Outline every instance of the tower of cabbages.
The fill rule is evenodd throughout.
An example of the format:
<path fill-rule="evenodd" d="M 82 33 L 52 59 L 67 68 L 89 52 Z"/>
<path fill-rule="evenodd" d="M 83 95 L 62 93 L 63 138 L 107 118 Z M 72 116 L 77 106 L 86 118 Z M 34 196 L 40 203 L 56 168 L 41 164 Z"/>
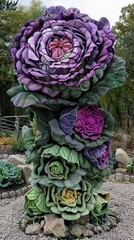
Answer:
<path fill-rule="evenodd" d="M 8 93 L 11 97 L 12 103 L 17 107 L 26 108 L 29 115 L 30 125 L 24 137 L 27 158 L 26 163 L 33 163 L 33 169 L 31 177 L 31 181 L 32 189 L 25 194 L 25 204 L 24 202 L 25 215 L 30 219 L 38 220 L 42 218 L 45 214 L 54 213 L 66 220 L 77 220 L 82 216 L 89 215 L 91 223 L 98 225 L 104 224 L 107 220 L 110 194 L 101 189 L 106 176 L 111 174 L 113 166 L 113 162 L 110 149 L 111 143 L 111 139 L 113 135 L 114 119 L 111 114 L 101 107 L 99 103 L 100 98 L 105 95 L 108 89 L 119 87 L 124 83 L 126 74 L 124 61 L 119 57 L 114 55 L 114 44 L 115 38 L 108 20 L 103 17 L 99 21 L 92 19 L 86 14 L 81 13 L 78 9 L 74 8 L 65 9 L 63 6 L 52 7 L 45 10 L 44 14 L 35 20 L 27 21 L 15 37 L 11 52 L 14 62 L 15 69 L 19 83 L 16 87 L 9 89 Z"/>

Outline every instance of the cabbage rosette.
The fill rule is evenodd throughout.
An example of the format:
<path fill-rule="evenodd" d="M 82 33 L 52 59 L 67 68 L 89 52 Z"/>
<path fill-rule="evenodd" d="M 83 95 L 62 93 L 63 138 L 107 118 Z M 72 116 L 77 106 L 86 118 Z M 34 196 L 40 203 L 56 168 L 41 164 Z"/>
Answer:
<path fill-rule="evenodd" d="M 2 160 L 0 160 L 0 188 L 5 188 L 9 186 L 17 184 L 21 184 L 24 183 L 23 177 L 22 174 L 21 168 L 17 167 L 13 164 L 9 162 L 6 162 Z"/>
<path fill-rule="evenodd" d="M 47 186 L 50 186 L 55 185 L 59 187 L 64 187 L 70 188 L 68 187 L 73 187 L 78 184 L 81 180 L 81 178 L 87 174 L 87 169 L 83 169 L 80 165 L 79 160 L 79 155 L 75 150 L 67 148 L 68 147 L 63 147 L 56 145 L 51 145 L 51 146 L 44 148 L 38 161 L 34 166 L 31 178 L 30 179 L 31 182 L 33 187 L 38 187 L 43 188 Z"/>
<path fill-rule="evenodd" d="M 91 184 L 87 181 L 82 179 L 80 183 L 73 188 L 68 188 L 64 187 L 62 188 L 55 186 L 48 188 L 46 201 L 46 205 L 50 208 L 52 212 L 56 214 L 60 214 L 65 220 L 74 220 L 78 219 L 82 216 L 86 215 L 93 210 L 95 201 L 92 192 L 92 188 Z"/>
<path fill-rule="evenodd" d="M 103 17 L 98 21 L 91 19 L 88 15 L 80 13 L 79 9 L 73 8 L 66 9 L 60 6 L 47 8 L 42 16 L 37 19 L 26 22 L 14 39 L 14 43 L 11 51 L 18 79 L 20 86 L 12 89 L 8 91 L 9 95 L 13 96 L 12 101 L 15 106 L 22 107 L 27 107 L 32 105 L 39 106 L 43 105 L 43 106 L 63 104 L 68 106 L 75 105 L 76 101 L 82 104 L 93 104 L 98 102 L 99 98 L 106 93 L 109 88 L 114 88 L 122 85 L 125 79 L 126 74 L 123 60 L 115 56 L 113 47 L 115 38 L 110 27 L 109 21 Z"/>
<path fill-rule="evenodd" d="M 32 217 L 33 216 L 40 215 L 44 213 L 49 213 L 50 211 L 48 207 L 46 205 L 46 196 L 44 192 L 43 193 L 42 189 L 38 188 L 32 188 L 32 189 L 28 191 L 25 195 L 25 200 L 24 207 L 27 212 L 28 215 Z"/>
<path fill-rule="evenodd" d="M 66 108 L 61 112 L 59 120 L 55 119 L 50 120 L 49 123 L 51 129 L 51 133 L 54 140 L 61 144 L 67 144 L 71 147 L 73 147 L 78 151 L 82 151 L 85 147 L 88 148 L 96 147 L 101 145 L 106 141 L 113 136 L 114 119 L 111 114 L 105 111 L 104 109 L 100 108 L 96 105 L 86 105 L 82 107 L 76 107 Z"/>

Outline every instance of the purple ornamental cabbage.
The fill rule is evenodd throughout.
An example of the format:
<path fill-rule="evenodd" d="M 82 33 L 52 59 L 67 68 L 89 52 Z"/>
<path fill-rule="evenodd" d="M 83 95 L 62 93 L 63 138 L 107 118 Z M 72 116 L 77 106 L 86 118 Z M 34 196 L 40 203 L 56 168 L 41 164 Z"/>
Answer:
<path fill-rule="evenodd" d="M 109 139 L 108 141 L 107 141 L 103 144 L 100 146 L 93 148 L 85 148 L 83 151 L 83 153 L 87 160 L 88 160 L 98 168 L 102 170 L 103 169 L 107 168 L 109 165 L 110 150 L 111 142 Z"/>
<path fill-rule="evenodd" d="M 80 13 L 79 9 L 73 8 L 65 9 L 64 7 L 59 6 L 46 9 L 44 15 L 39 17 L 36 21 L 33 20 L 26 22 L 14 39 L 14 46 L 11 51 L 15 63 L 15 67 L 19 82 L 23 84 L 30 91 L 36 92 L 38 91 L 50 96 L 55 97 L 61 93 L 68 87 L 81 87 L 81 84 L 90 80 L 93 76 L 96 70 L 105 66 L 103 65 L 109 66 L 113 60 L 114 54 L 113 43 L 114 45 L 114 36 L 108 20 L 106 18 L 102 18 L 98 21 L 91 19 L 88 15 Z"/>
<path fill-rule="evenodd" d="M 74 131 L 81 137 L 86 140 L 92 140 L 92 141 L 96 140 L 101 137 L 103 131 L 104 125 L 105 116 L 103 111 L 100 109 L 99 109 L 97 105 L 87 105 L 77 109 L 77 111 L 68 112 L 64 113 L 65 111 L 62 112 L 61 115 L 59 122 L 62 129 L 67 135 L 72 135 L 73 131 Z"/>
<path fill-rule="evenodd" d="M 94 106 L 88 105 L 87 105 L 83 107 L 85 108 L 78 109 L 77 114 L 77 120 L 74 125 L 75 129 L 75 130 L 82 138 L 87 139 L 94 140 L 99 139 L 103 131 L 104 123 L 104 119 L 105 117 L 103 112 L 99 109 L 98 109 L 97 105 L 92 105 Z"/>

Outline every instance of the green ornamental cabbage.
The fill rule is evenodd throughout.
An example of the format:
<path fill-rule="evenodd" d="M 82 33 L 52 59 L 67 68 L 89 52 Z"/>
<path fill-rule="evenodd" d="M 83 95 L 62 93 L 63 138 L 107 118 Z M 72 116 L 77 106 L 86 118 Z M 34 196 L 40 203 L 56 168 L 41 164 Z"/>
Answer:
<path fill-rule="evenodd" d="M 13 164 L 8 162 L 4 162 L 3 160 L 0 160 L 0 187 L 4 188 L 15 184 L 20 184 L 24 182 L 23 177 L 22 179 L 22 174 L 21 169 L 17 167 Z"/>
<path fill-rule="evenodd" d="M 44 149 L 41 155 L 41 157 L 38 163 L 34 165 L 33 171 L 31 179 L 32 185 L 34 187 L 38 186 L 41 187 L 50 186 L 53 184 L 60 187 L 65 187 L 63 186 L 69 187 L 73 187 L 78 184 L 81 180 L 82 176 L 84 176 L 87 174 L 87 170 L 79 166 L 79 154 L 74 150 L 70 150 L 69 148 L 65 147 L 61 147 L 57 145 L 54 145 L 50 147 L 45 149 Z"/>
<path fill-rule="evenodd" d="M 108 218 L 108 213 L 109 207 L 108 202 L 109 204 L 110 195 L 109 193 L 101 189 L 100 188 L 97 192 L 97 193 L 95 197 L 95 201 L 94 208 L 91 212 L 90 217 L 91 215 L 91 222 L 96 225 L 106 224 L 105 223 L 107 222 Z"/>
<path fill-rule="evenodd" d="M 25 194 L 25 200 L 24 207 L 28 214 L 31 215 L 39 215 L 41 214 L 50 212 L 48 207 L 46 205 L 46 196 L 44 192 L 43 193 L 42 189 L 36 188 L 34 188 L 30 190 Z"/>
<path fill-rule="evenodd" d="M 62 187 L 62 188 L 55 186 L 49 187 L 47 191 L 46 204 L 51 210 L 52 212 L 56 214 L 60 214 L 65 220 L 75 220 L 80 218 L 80 217 L 88 214 L 93 210 L 95 201 L 92 192 L 92 186 L 89 182 L 82 179 L 81 182 L 74 187 L 72 188 Z"/>

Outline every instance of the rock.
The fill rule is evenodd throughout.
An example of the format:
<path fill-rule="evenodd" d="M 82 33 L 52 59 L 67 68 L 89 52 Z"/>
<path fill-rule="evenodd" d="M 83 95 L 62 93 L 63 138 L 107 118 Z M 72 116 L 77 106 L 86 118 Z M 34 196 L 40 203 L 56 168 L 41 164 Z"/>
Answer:
<path fill-rule="evenodd" d="M 103 225 L 102 228 L 104 231 L 110 231 L 110 227 L 106 225 Z"/>
<path fill-rule="evenodd" d="M 79 237 L 83 235 L 83 233 L 85 233 L 87 229 L 83 226 L 78 224 L 74 224 L 72 227 L 71 232 L 72 235 L 79 238 Z"/>
<path fill-rule="evenodd" d="M 134 175 L 130 176 L 130 182 L 133 183 L 134 183 Z"/>
<path fill-rule="evenodd" d="M 22 155 L 19 154 L 15 154 L 17 155 L 10 155 L 7 160 L 7 162 L 9 162 L 15 165 L 16 166 L 20 165 L 24 165 L 25 163 L 25 159 L 20 156 Z"/>
<path fill-rule="evenodd" d="M 40 223 L 40 227 L 42 230 L 45 224 L 45 221 L 43 219 Z"/>
<path fill-rule="evenodd" d="M 26 187 L 22 187 L 24 188 L 21 188 L 22 195 L 28 191 L 28 188 Z"/>
<path fill-rule="evenodd" d="M 111 223 L 109 219 L 108 219 L 107 223 L 103 226 L 109 226 L 107 227 L 111 228 Z"/>
<path fill-rule="evenodd" d="M 7 192 L 3 192 L 2 195 L 1 199 L 2 197 L 2 199 L 9 198 L 9 193 Z"/>
<path fill-rule="evenodd" d="M 90 229 L 85 229 L 83 232 L 83 236 L 86 237 L 93 237 L 94 234 L 93 231 L 89 230 Z"/>
<path fill-rule="evenodd" d="M 45 224 L 49 224 L 49 223 L 54 221 L 54 220 L 58 218 L 56 214 L 47 214 L 44 216 Z"/>
<path fill-rule="evenodd" d="M 103 231 L 102 227 L 98 226 L 95 226 L 93 229 L 93 231 L 97 234 L 99 234 L 103 232 Z"/>
<path fill-rule="evenodd" d="M 128 155 L 122 148 L 117 148 L 119 149 L 116 149 L 115 157 L 117 162 L 118 162 L 118 167 L 121 168 L 119 167 L 126 168 L 127 165 L 130 159 Z"/>
<path fill-rule="evenodd" d="M 125 168 L 126 170 L 126 166 L 122 163 L 118 163 L 118 168 Z"/>
<path fill-rule="evenodd" d="M 120 213 L 113 208 L 111 206 L 108 213 L 109 216 L 112 216 L 116 218 L 118 216 L 119 218 L 120 214 Z"/>
<path fill-rule="evenodd" d="M 22 192 L 21 193 L 21 189 L 17 189 L 16 192 L 16 196 L 19 196 L 17 197 L 21 196 Z"/>
<path fill-rule="evenodd" d="M 111 215 L 109 220 L 111 221 L 111 218 L 114 222 L 119 223 L 120 222 L 120 218 L 119 214 L 115 216 L 113 216 Z"/>
<path fill-rule="evenodd" d="M 21 168 L 24 181 L 28 186 L 30 183 L 29 179 L 31 175 L 32 169 L 32 164 L 28 164 L 30 165 L 18 165 L 19 168 Z"/>
<path fill-rule="evenodd" d="M 3 158 L 6 159 L 7 159 L 9 155 L 7 154 L 3 154 Z"/>
<path fill-rule="evenodd" d="M 41 231 L 40 225 L 37 221 L 36 223 L 28 225 L 25 230 L 25 233 L 31 235 L 39 234 Z"/>
<path fill-rule="evenodd" d="M 115 174 L 111 174 L 108 178 L 109 180 L 114 181 L 115 179 Z"/>
<path fill-rule="evenodd" d="M 54 214 L 49 214 L 45 215 L 45 221 L 44 230 L 44 234 L 53 234 L 55 237 L 60 238 L 64 238 L 68 236 L 69 235 L 68 230 L 68 229 L 65 225 L 64 220 L 63 218 L 59 218 Z"/>
<path fill-rule="evenodd" d="M 116 168 L 116 172 L 121 173 L 126 173 L 127 171 L 127 169 L 125 168 Z"/>
<path fill-rule="evenodd" d="M 111 228 L 113 228 L 117 226 L 116 220 L 111 217 L 110 216 L 109 220 L 111 223 Z"/>
<path fill-rule="evenodd" d="M 27 220 L 23 218 L 21 222 L 21 225 L 20 226 L 23 232 L 24 231 L 25 232 L 26 227 L 28 223 L 28 221 Z"/>
<path fill-rule="evenodd" d="M 115 177 L 117 181 L 121 182 L 123 179 L 123 174 L 121 173 L 116 173 L 116 176 Z"/>
<path fill-rule="evenodd" d="M 29 185 L 27 187 L 27 191 L 29 191 L 32 187 L 33 186 Z"/>
<path fill-rule="evenodd" d="M 90 230 L 93 230 L 94 226 L 93 224 L 89 223 L 88 223 L 84 226 Z"/>
<path fill-rule="evenodd" d="M 16 196 L 16 192 L 14 191 L 10 191 L 9 194 L 9 198 L 12 198 Z"/>
<path fill-rule="evenodd" d="M 29 128 L 27 125 L 24 125 L 22 128 L 22 137 L 23 139 L 26 133 Z"/>
<path fill-rule="evenodd" d="M 123 179 L 124 181 L 129 182 L 130 178 L 129 175 L 125 174 L 124 173 Z"/>
<path fill-rule="evenodd" d="M 89 213 L 88 215 L 82 216 L 78 219 L 73 221 L 73 224 L 79 224 L 85 226 L 88 222 L 89 224 Z"/>

